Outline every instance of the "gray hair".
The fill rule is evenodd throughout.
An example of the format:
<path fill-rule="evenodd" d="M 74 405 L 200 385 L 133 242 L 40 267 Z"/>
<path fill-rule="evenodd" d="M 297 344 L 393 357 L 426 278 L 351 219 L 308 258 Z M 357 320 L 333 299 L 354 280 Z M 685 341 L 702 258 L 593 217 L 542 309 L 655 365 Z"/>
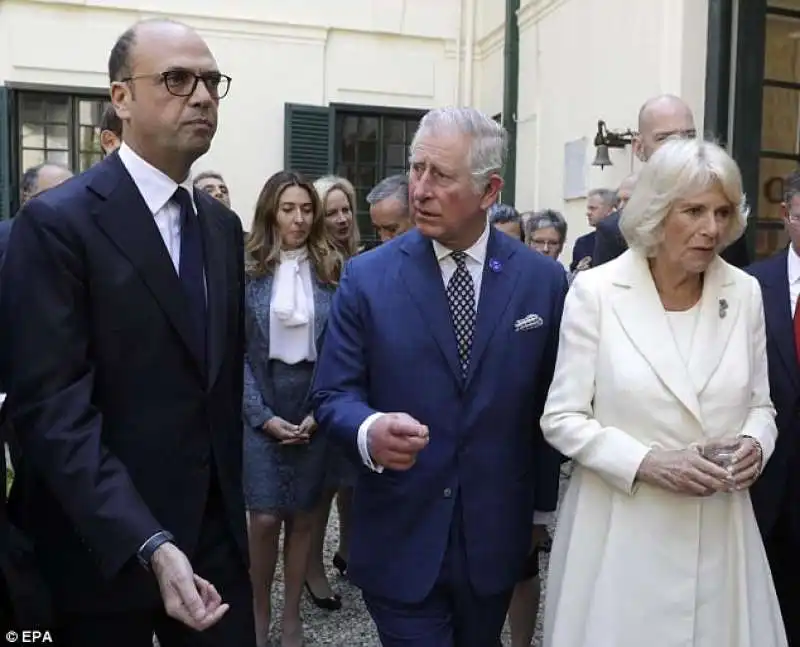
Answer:
<path fill-rule="evenodd" d="M 565 241 L 567 236 L 567 223 L 565 218 L 560 212 L 546 208 L 545 210 L 534 212 L 527 217 L 525 224 L 525 238 L 528 242 L 535 232 L 540 229 L 554 228 L 560 237 L 562 246 Z"/>
<path fill-rule="evenodd" d="M 403 174 L 397 174 L 386 178 L 380 181 L 369 193 L 366 197 L 367 204 L 374 205 L 387 199 L 395 199 L 402 203 L 403 207 L 408 211 L 408 196 L 409 186 L 408 177 Z"/>
<path fill-rule="evenodd" d="M 737 240 L 745 230 L 749 211 L 743 191 L 742 178 L 737 164 L 725 150 L 716 144 L 698 139 L 676 139 L 665 142 L 642 168 L 636 187 L 620 218 L 620 229 L 630 248 L 638 250 L 648 256 L 654 256 L 663 241 L 664 222 L 676 202 L 683 198 L 718 186 L 733 208 L 727 231 L 721 236 L 718 252 Z"/>
<path fill-rule="evenodd" d="M 501 223 L 518 223 L 522 226 L 522 220 L 518 211 L 512 205 L 494 203 L 488 211 L 489 220 L 490 224 Z"/>
<path fill-rule="evenodd" d="M 42 170 L 46 168 L 57 168 L 62 170 L 71 174 L 73 172 L 67 166 L 51 161 L 46 161 L 37 165 L 30 167 L 24 171 L 20 183 L 20 196 L 23 203 L 37 192 L 38 186 L 39 176 Z"/>
<path fill-rule="evenodd" d="M 454 131 L 471 137 L 469 161 L 468 160 L 476 190 L 484 190 L 491 175 L 499 173 L 505 164 L 508 150 L 508 136 L 506 130 L 489 116 L 471 107 L 447 107 L 430 110 L 422 119 L 412 141 L 410 149 L 412 159 L 418 147 L 420 139 L 432 131 Z"/>
<path fill-rule="evenodd" d="M 617 199 L 616 191 L 605 188 L 599 188 L 590 190 L 587 197 L 592 197 L 596 196 L 600 198 L 604 205 L 608 207 L 613 207 L 616 203 L 616 197 Z"/>

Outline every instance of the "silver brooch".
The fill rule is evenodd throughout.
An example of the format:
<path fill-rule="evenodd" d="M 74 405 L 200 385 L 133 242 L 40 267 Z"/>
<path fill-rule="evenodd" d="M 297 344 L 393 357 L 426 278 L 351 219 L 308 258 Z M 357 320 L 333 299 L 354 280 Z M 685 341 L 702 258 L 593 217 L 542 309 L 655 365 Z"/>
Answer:
<path fill-rule="evenodd" d="M 723 320 L 726 316 L 728 307 L 728 303 L 726 299 L 719 299 L 719 317 Z"/>

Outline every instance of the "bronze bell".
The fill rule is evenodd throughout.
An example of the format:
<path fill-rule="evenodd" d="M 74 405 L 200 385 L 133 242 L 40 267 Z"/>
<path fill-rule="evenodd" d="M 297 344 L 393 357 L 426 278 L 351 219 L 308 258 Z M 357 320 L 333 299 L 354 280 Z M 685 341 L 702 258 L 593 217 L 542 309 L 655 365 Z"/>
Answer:
<path fill-rule="evenodd" d="M 592 166 L 598 166 L 602 169 L 604 167 L 613 165 L 609 155 L 609 147 L 605 144 L 601 144 L 596 147 L 596 156 L 593 162 Z"/>

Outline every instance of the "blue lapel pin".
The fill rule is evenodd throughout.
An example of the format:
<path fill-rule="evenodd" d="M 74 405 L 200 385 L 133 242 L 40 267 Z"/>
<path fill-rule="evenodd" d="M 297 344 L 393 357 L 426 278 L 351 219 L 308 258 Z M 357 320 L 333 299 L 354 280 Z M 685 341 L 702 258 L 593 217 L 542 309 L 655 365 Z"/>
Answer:
<path fill-rule="evenodd" d="M 492 271 L 496 273 L 498 273 L 502 270 L 502 266 L 501 262 L 494 258 L 489 259 L 489 266 Z"/>

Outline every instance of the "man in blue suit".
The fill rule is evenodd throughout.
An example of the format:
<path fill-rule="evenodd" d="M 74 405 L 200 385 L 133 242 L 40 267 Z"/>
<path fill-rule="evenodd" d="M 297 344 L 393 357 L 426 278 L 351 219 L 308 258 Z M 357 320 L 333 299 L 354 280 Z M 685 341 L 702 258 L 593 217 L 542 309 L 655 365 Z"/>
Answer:
<path fill-rule="evenodd" d="M 760 282 L 764 304 L 771 397 L 777 413 L 778 438 L 775 450 L 762 475 L 750 490 L 754 508 L 767 552 L 790 646 L 800 646 L 800 582 L 796 574 L 800 564 L 800 448 L 800 311 L 797 307 L 800 293 L 800 173 L 796 171 L 784 181 L 785 192 L 783 205 L 785 229 L 792 241 L 788 247 L 768 259 L 756 263 L 746 269 Z"/>
<path fill-rule="evenodd" d="M 523 577 L 531 543 L 531 522 L 546 523 L 557 503 L 559 455 L 544 443 L 538 423 L 554 368 L 560 319 L 567 285 L 563 267 L 488 226 L 486 211 L 498 198 L 507 144 L 505 131 L 490 118 L 468 107 L 430 111 L 422 120 L 411 147 L 410 189 L 417 228 L 349 262 L 333 304 L 314 388 L 316 415 L 322 432 L 331 434 L 365 467 L 355 488 L 353 535 L 348 575 L 361 590 L 385 647 L 495 647 L 499 638 L 513 587 Z"/>

